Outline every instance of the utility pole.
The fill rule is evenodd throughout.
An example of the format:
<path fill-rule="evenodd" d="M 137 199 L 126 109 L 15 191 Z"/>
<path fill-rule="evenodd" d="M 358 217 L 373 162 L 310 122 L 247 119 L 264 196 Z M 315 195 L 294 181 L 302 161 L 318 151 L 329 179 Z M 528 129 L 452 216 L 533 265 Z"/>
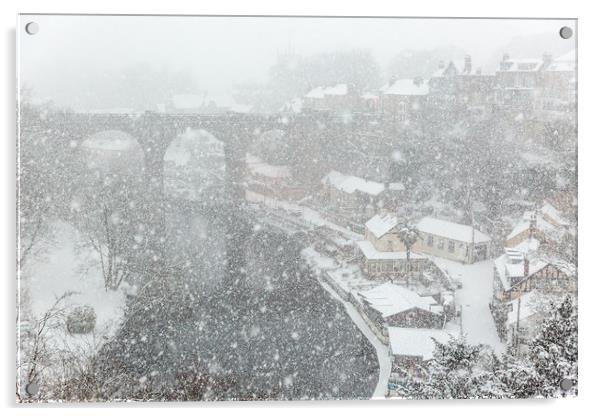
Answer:
<path fill-rule="evenodd" d="M 519 353 L 519 340 L 520 320 L 520 313 L 521 305 L 522 291 L 519 291 L 519 296 L 517 300 L 517 317 L 516 324 L 515 341 L 515 345 L 517 356 Z"/>
<path fill-rule="evenodd" d="M 471 263 L 474 259 L 475 237 L 474 220 L 474 214 L 472 201 L 471 194 L 471 187 L 469 187 L 468 192 L 468 207 L 471 225 L 471 245 L 469 250 L 467 250 L 468 261 L 466 262 Z"/>
<path fill-rule="evenodd" d="M 464 334 L 463 329 L 463 305 L 460 305 L 460 335 L 462 335 Z"/>

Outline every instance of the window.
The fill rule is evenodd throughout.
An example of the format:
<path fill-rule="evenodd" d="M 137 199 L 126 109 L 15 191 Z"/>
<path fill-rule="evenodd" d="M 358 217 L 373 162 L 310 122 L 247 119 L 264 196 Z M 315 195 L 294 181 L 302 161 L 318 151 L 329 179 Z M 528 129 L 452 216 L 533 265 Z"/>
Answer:
<path fill-rule="evenodd" d="M 437 247 L 439 250 L 443 250 L 444 248 L 444 241 L 443 239 L 439 239 L 438 242 Z"/>
<path fill-rule="evenodd" d="M 455 251 L 455 243 L 453 241 L 449 241 L 448 244 L 448 250 L 451 254 L 452 253 Z"/>
<path fill-rule="evenodd" d="M 430 247 L 432 247 L 434 243 L 434 239 L 432 235 L 428 235 L 427 240 L 427 245 Z"/>

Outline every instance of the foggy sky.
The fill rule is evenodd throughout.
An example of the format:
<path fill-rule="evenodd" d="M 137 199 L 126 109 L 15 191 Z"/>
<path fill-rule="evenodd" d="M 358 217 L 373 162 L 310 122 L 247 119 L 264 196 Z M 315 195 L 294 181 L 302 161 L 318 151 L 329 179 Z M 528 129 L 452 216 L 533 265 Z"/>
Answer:
<path fill-rule="evenodd" d="M 246 81 L 265 82 L 269 68 L 275 61 L 277 53 L 289 50 L 301 55 L 357 48 L 371 49 L 386 76 L 387 65 L 396 54 L 405 49 L 430 49 L 441 46 L 451 45 L 461 48 L 471 54 L 476 65 L 490 63 L 504 46 L 517 39 L 535 34 L 553 49 L 564 41 L 557 34 L 561 26 L 574 26 L 574 20 L 516 20 L 353 18 L 270 18 L 122 16 L 32 16 L 22 15 L 17 26 L 20 83 L 31 87 L 36 97 L 53 99 L 57 104 L 66 105 L 76 102 L 78 90 L 93 84 L 103 73 L 116 71 L 143 63 L 149 64 L 158 69 L 186 70 L 193 74 L 201 88 L 207 89 L 213 96 L 229 96 L 233 84 Z M 40 27 L 39 33 L 33 36 L 25 34 L 24 27 L 28 21 L 36 21 Z"/>

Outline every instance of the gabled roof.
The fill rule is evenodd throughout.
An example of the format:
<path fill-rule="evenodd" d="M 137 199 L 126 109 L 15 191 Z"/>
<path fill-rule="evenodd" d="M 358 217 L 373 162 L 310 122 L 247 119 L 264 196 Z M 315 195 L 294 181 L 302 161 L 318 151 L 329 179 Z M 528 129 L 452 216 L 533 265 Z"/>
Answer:
<path fill-rule="evenodd" d="M 549 66 L 546 70 L 548 71 L 567 72 L 571 72 L 575 71 L 576 63 L 576 54 L 574 49 L 556 58 Z"/>
<path fill-rule="evenodd" d="M 347 176 L 337 171 L 331 170 L 323 179 L 322 177 L 321 183 L 325 185 L 331 185 L 338 188 L 344 182 L 347 177 Z"/>
<path fill-rule="evenodd" d="M 437 302 L 430 296 L 423 297 L 412 291 L 402 286 L 387 282 L 366 291 L 360 292 L 359 296 L 365 300 L 370 306 L 381 314 L 385 318 L 412 309 L 417 308 L 425 310 L 430 312 L 437 313 L 432 311 L 432 306 L 437 306 Z"/>
<path fill-rule="evenodd" d="M 474 237 L 474 243 L 482 243 L 492 241 L 489 236 L 470 226 L 430 217 L 424 217 L 416 226 L 419 231 L 443 237 L 450 239 L 467 243 L 472 243 Z"/>
<path fill-rule="evenodd" d="M 525 231 L 529 230 L 532 223 L 536 230 L 541 232 L 555 240 L 557 240 L 566 232 L 561 227 L 551 223 L 544 218 L 543 211 L 539 210 L 526 210 L 522 217 L 517 223 L 510 233 L 506 236 L 506 240 L 510 240 Z M 546 211 L 549 211 L 553 215 L 554 213 L 546 208 Z"/>
<path fill-rule="evenodd" d="M 356 242 L 357 246 L 361 250 L 362 254 L 366 259 L 371 260 L 406 260 L 408 254 L 404 251 L 380 251 L 376 249 L 370 241 L 366 240 L 361 240 Z M 425 258 L 424 256 L 413 252 L 410 252 L 410 259 L 416 259 Z"/>
<path fill-rule="evenodd" d="M 442 329 L 410 328 L 389 327 L 389 337 L 392 355 L 405 356 L 422 357 L 422 360 L 429 360 L 433 358 L 435 347 L 434 339 L 441 343 L 445 343 L 449 341 L 450 337 L 453 335 L 450 331 Z"/>
<path fill-rule="evenodd" d="M 303 107 L 303 103 L 302 99 L 298 98 L 293 98 L 293 99 L 285 103 L 278 111 L 283 112 L 300 113 Z"/>
<path fill-rule="evenodd" d="M 550 220 L 561 226 L 566 226 L 570 225 L 569 221 L 565 219 L 559 211 L 547 201 L 544 201 L 541 210 L 542 214 L 550 218 Z"/>
<path fill-rule="evenodd" d="M 506 252 L 502 255 L 495 259 L 494 264 L 501 281 L 504 290 L 508 290 L 513 286 L 519 283 L 546 267 L 551 263 L 538 259 L 530 259 L 528 273 L 529 274 L 525 275 L 525 267 L 524 254 L 516 250 L 506 249 Z M 516 282 L 513 284 L 513 279 Z"/>
<path fill-rule="evenodd" d="M 365 223 L 366 228 L 375 235 L 376 238 L 381 238 L 385 234 L 390 231 L 400 223 L 397 217 L 391 214 L 387 214 L 381 215 L 377 214 Z"/>
<path fill-rule="evenodd" d="M 347 95 L 348 93 L 348 88 L 347 84 L 338 84 L 334 86 L 326 88 L 324 91 L 324 95 Z"/>
<path fill-rule="evenodd" d="M 423 81 L 419 83 L 412 79 L 401 79 L 396 81 L 384 91 L 385 96 L 386 95 L 417 96 L 428 95 L 429 91 L 429 86 L 427 81 Z"/>
<path fill-rule="evenodd" d="M 316 87 L 308 92 L 305 96 L 307 98 L 320 98 L 320 99 L 324 97 L 324 89 L 321 87 Z"/>
<path fill-rule="evenodd" d="M 337 171 L 331 171 L 321 180 L 322 184 L 328 184 L 343 192 L 351 194 L 357 191 L 374 196 L 378 195 L 385 190 L 384 184 L 378 182 L 370 181 L 355 176 L 345 175 Z"/>

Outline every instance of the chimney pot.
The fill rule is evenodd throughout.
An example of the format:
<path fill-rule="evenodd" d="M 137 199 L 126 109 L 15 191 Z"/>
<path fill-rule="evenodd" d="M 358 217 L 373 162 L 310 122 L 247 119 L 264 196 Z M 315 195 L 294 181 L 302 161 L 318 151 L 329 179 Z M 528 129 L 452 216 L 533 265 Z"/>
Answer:
<path fill-rule="evenodd" d="M 552 55 L 548 53 L 544 53 L 542 57 L 542 59 L 544 67 L 545 67 L 549 66 L 552 62 Z"/>
<path fill-rule="evenodd" d="M 471 57 L 470 55 L 466 55 L 465 57 L 464 64 L 464 73 L 471 73 L 472 68 L 471 61 Z"/>

